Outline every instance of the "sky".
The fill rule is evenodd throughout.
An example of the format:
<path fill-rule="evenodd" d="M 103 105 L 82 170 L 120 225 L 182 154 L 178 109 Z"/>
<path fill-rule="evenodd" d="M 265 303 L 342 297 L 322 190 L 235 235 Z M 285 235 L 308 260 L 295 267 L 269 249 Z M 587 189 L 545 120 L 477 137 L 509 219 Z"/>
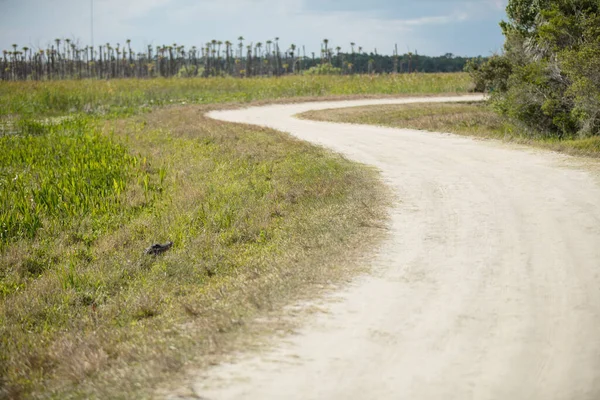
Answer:
<path fill-rule="evenodd" d="M 0 0 L 0 50 L 11 49 L 13 43 L 20 47 L 43 48 L 57 38 L 68 38 L 84 46 L 91 43 L 91 12 L 93 4 L 93 35 L 95 45 L 109 42 L 113 45 L 131 39 L 133 48 L 141 51 L 149 45 L 174 44 L 199 47 L 212 39 L 237 43 L 238 36 L 243 36 L 247 43 L 264 42 L 278 37 L 282 48 L 294 43 L 301 49 L 304 44 L 307 56 L 314 51 L 318 54 L 322 40 L 327 37 L 330 47 L 340 46 L 343 51 L 350 51 L 350 43 L 354 42 L 368 53 L 376 49 L 379 54 L 391 54 L 396 44 L 400 53 L 413 52 L 434 56 L 450 53 L 463 56 L 490 55 L 501 50 L 503 39 L 498 23 L 506 18 L 505 9 L 508 0 Z"/>

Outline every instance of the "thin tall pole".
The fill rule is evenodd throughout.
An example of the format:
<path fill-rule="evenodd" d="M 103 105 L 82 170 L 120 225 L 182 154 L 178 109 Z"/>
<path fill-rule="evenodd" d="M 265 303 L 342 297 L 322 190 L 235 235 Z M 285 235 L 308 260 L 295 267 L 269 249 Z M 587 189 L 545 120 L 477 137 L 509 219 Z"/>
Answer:
<path fill-rule="evenodd" d="M 91 44 L 92 50 L 94 47 L 94 0 L 90 0 L 91 2 Z"/>

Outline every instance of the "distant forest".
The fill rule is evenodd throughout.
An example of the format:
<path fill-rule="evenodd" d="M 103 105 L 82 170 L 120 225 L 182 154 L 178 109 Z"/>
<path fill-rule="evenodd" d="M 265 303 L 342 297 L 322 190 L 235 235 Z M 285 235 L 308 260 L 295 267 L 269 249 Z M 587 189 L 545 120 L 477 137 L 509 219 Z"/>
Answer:
<path fill-rule="evenodd" d="M 455 56 L 450 53 L 437 57 L 419 55 L 417 51 L 400 54 L 395 50 L 393 55 L 379 55 L 376 51 L 368 53 L 354 43 L 350 43 L 351 52 L 342 52 L 341 46 L 331 47 L 327 38 L 322 41 L 320 54 L 306 53 L 305 49 L 296 45 L 282 46 L 277 38 L 264 42 L 246 43 L 243 37 L 239 37 L 237 42 L 213 40 L 200 47 L 195 46 L 188 48 L 176 44 L 148 47 L 142 51 L 132 49 L 130 40 L 126 40 L 124 45 L 107 43 L 97 46 L 81 46 L 68 39 L 56 39 L 47 49 L 32 49 L 14 44 L 10 50 L 4 50 L 0 63 L 0 80 L 39 80 L 96 78 L 101 79 L 128 78 L 233 76 L 238 77 L 263 76 L 280 76 L 290 74 L 354 74 L 432 72 L 461 72 L 471 58 Z M 477 57 L 475 62 L 482 63 L 485 58 Z"/>

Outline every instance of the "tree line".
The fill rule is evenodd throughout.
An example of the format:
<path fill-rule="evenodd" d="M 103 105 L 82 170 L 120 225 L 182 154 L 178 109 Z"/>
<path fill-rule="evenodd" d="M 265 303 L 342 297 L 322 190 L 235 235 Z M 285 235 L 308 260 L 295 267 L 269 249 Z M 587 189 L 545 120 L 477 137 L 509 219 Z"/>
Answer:
<path fill-rule="evenodd" d="M 350 43 L 350 51 L 343 52 L 340 46 L 331 46 L 328 39 L 322 40 L 320 54 L 307 53 L 304 46 L 282 46 L 277 38 L 263 42 L 247 43 L 241 35 L 236 42 L 213 40 L 200 47 L 194 46 L 188 48 L 178 44 L 155 46 L 150 45 L 142 51 L 132 49 L 130 40 L 126 40 L 124 45 L 107 43 L 97 46 L 81 46 L 69 39 L 57 39 L 45 49 L 34 49 L 14 44 L 10 50 L 4 50 L 0 62 L 0 80 L 41 80 L 93 78 L 102 79 L 128 78 L 233 76 L 238 77 L 263 76 L 276 76 L 305 73 L 328 74 L 402 73 L 421 72 L 454 72 L 463 70 L 468 58 L 455 56 L 449 53 L 439 57 L 429 57 L 410 52 L 399 54 L 396 47 L 391 55 L 379 55 L 376 50 L 368 53 L 354 43 Z"/>

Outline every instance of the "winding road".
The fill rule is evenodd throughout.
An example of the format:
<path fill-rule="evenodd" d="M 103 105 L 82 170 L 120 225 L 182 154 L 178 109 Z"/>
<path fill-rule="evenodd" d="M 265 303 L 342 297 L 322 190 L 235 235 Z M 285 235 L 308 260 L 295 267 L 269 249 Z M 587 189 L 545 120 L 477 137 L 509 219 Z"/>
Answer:
<path fill-rule="evenodd" d="M 378 167 L 398 199 L 391 212 L 389 237 L 372 258 L 373 274 L 358 278 L 326 304 L 327 312 L 313 316 L 297 334 L 274 341 L 272 349 L 263 354 L 242 356 L 235 362 L 218 366 L 198 377 L 193 385 L 196 395 L 211 400 L 240 399 L 330 399 L 334 400 L 393 399 L 530 399 L 600 400 L 600 181 L 595 163 L 551 152 L 440 133 L 299 120 L 293 115 L 310 110 L 379 104 L 480 100 L 481 96 L 463 96 L 308 103 L 250 108 L 210 113 L 213 118 L 274 128 L 342 153 L 348 158 Z"/>

